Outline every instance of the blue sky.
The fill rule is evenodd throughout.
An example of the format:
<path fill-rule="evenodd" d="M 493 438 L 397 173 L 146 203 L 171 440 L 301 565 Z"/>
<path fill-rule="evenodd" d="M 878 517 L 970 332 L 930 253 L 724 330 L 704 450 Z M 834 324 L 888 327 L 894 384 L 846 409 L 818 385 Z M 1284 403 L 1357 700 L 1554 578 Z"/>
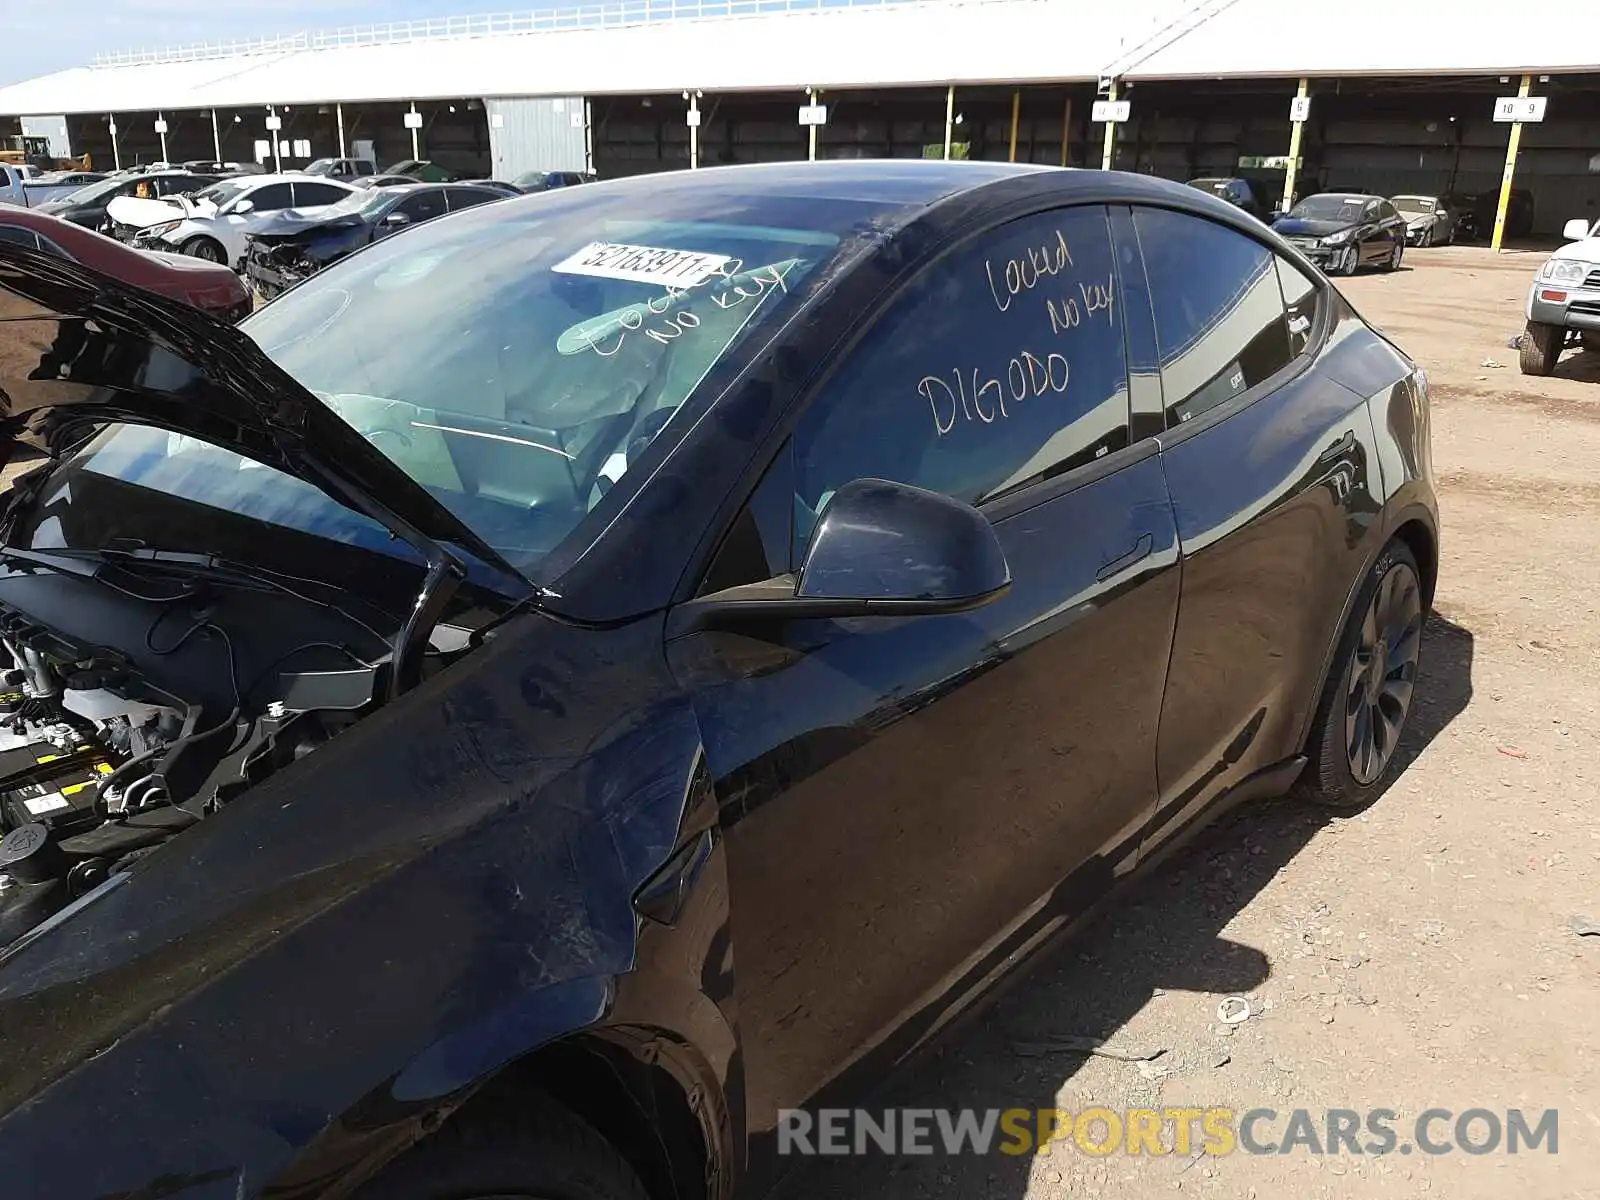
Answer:
<path fill-rule="evenodd" d="M 68 67 L 87 64 L 100 51 L 161 47 L 173 44 L 288 33 L 349 25 L 486 12 L 525 11 L 566 6 L 572 0 L 522 0 L 521 4 L 497 0 L 330 0 L 325 4 L 305 0 L 0 0 L 0 86 Z"/>

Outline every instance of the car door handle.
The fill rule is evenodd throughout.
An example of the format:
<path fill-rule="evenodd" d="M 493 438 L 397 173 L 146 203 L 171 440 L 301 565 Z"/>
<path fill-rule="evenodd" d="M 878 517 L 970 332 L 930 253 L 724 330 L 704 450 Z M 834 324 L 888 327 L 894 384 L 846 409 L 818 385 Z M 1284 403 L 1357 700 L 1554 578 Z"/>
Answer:
<path fill-rule="evenodd" d="M 1348 454 L 1354 447 L 1356 439 L 1353 430 L 1347 430 L 1338 441 L 1331 445 L 1320 454 L 1317 461 L 1321 463 L 1331 462 Z"/>
<path fill-rule="evenodd" d="M 1140 536 L 1132 549 L 1125 554 L 1103 565 L 1097 573 L 1097 582 L 1103 582 L 1150 556 L 1153 551 L 1153 534 L 1145 533 Z"/>

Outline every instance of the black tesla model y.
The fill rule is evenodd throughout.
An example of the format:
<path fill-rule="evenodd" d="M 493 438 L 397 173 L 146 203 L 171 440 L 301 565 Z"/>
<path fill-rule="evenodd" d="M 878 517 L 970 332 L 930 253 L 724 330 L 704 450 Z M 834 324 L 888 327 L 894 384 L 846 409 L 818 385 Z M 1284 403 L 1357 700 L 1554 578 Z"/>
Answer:
<path fill-rule="evenodd" d="M 1144 863 L 1232 803 L 1288 791 L 1349 811 L 1383 790 L 1408 716 L 1438 559 L 1426 376 L 1285 241 L 1234 207 L 1194 189 L 1132 175 L 917 161 L 764 165 L 631 178 L 482 205 L 358 250 L 233 328 L 60 259 L 0 246 L 0 449 L 42 455 L 5 495 L 0 521 L 0 815 L 0 1189 L 8 1199 L 533 1196 L 588 1200 L 754 1196 L 779 1177 L 777 1113 L 861 1093 Z"/>

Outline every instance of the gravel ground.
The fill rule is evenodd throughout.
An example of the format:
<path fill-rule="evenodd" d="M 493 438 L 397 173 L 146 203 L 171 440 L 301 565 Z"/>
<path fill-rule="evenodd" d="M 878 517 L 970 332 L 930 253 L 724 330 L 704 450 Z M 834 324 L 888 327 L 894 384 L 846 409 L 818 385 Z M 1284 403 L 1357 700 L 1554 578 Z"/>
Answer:
<path fill-rule="evenodd" d="M 1422 1197 L 1540 1200 L 1600 1195 L 1600 1006 L 1595 995 L 1600 937 L 1578 937 L 1568 922 L 1577 913 L 1600 921 L 1600 831 L 1594 751 L 1600 731 L 1595 531 L 1600 513 L 1600 356 L 1569 355 L 1551 380 L 1521 377 L 1506 339 L 1519 329 L 1523 289 L 1540 256 L 1458 247 L 1408 254 L 1406 271 L 1341 281 L 1351 301 L 1425 363 L 1433 379 L 1435 453 L 1444 519 L 1443 566 L 1402 773 L 1378 803 L 1357 818 L 1331 821 L 1285 800 L 1254 806 L 1227 819 L 924 1064 L 900 1078 L 878 1104 L 976 1108 L 1211 1105 L 1279 1110 L 1395 1109 L 1401 1141 L 1425 1108 L 1559 1109 L 1559 1153 L 1335 1156 L 1091 1156 L 1059 1143 L 1050 1155 L 833 1160 L 804 1175 L 800 1193 L 812 1198 L 1054 1198 L 1108 1192 L 1126 1200 L 1183 1193 L 1211 1197 Z M 1054 1036 L 1091 1036 L 1162 1057 L 1140 1064 L 1062 1053 L 1030 1058 L 1016 1044 Z M 1255 1015 L 1236 1027 L 1217 1022 L 1218 1000 L 1233 992 L 1250 997 Z M 1262 1136 L 1282 1136 L 1283 1118 Z"/>

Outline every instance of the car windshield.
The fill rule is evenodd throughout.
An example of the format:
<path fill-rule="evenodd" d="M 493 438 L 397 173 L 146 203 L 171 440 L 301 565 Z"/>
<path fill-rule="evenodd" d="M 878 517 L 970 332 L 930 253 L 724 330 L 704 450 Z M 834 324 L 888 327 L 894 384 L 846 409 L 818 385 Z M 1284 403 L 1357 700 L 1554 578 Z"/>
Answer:
<path fill-rule="evenodd" d="M 63 203 L 75 205 L 93 203 L 114 194 L 123 188 L 133 186 L 127 177 L 114 177 L 91 183 L 63 197 Z"/>
<path fill-rule="evenodd" d="M 550 173 L 542 170 L 532 170 L 524 173 L 516 177 L 513 182 L 518 188 L 523 188 L 546 183 Z"/>
<path fill-rule="evenodd" d="M 312 161 L 305 169 L 307 173 L 319 173 L 334 170 L 336 165 L 340 160 L 332 158 L 322 158 Z"/>
<path fill-rule="evenodd" d="M 574 200 L 575 193 L 502 206 L 483 206 L 376 245 L 314 276 L 254 315 L 241 326 L 273 359 L 514 565 L 532 568 L 596 509 L 717 366 L 781 317 L 806 279 L 835 254 L 842 235 L 882 207 L 864 202 L 724 197 L 710 206 L 704 193 L 660 187 Z"/>
<path fill-rule="evenodd" d="M 1416 196 L 1397 196 L 1392 199 L 1392 203 L 1397 210 L 1403 213 L 1420 214 L 1432 214 L 1436 203 L 1432 198 Z"/>
<path fill-rule="evenodd" d="M 393 194 L 369 189 L 364 189 L 347 194 L 334 204 L 321 209 L 321 215 L 326 217 L 350 215 L 375 210 L 393 201 Z"/>
<path fill-rule="evenodd" d="M 1203 178 L 1189 181 L 1189 186 L 1201 190 L 1211 191 L 1220 194 L 1226 192 L 1230 180 L 1222 178 Z"/>
<path fill-rule="evenodd" d="M 1291 218 L 1319 221 L 1333 221 L 1352 223 L 1361 219 L 1367 202 L 1366 198 L 1334 195 L 1320 195 L 1310 197 L 1296 204 L 1289 214 Z"/>

